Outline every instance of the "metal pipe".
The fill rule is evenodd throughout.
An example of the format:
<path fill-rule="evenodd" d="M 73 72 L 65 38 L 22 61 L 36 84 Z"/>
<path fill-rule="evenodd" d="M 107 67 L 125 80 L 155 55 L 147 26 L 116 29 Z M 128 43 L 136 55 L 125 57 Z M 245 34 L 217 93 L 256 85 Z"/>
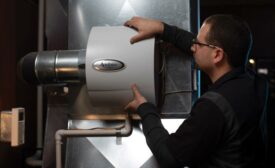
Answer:
<path fill-rule="evenodd" d="M 132 131 L 131 119 L 130 118 L 128 114 L 126 120 L 125 118 L 125 123 L 124 127 L 120 129 L 115 128 L 109 129 L 111 128 L 101 128 L 86 130 L 58 130 L 55 135 L 56 145 L 56 168 L 62 168 L 62 155 L 61 157 L 62 149 L 61 147 L 62 143 L 62 138 L 63 136 L 68 137 L 86 137 L 105 136 L 112 136 L 123 137 L 131 135 Z"/>
<path fill-rule="evenodd" d="M 39 166 L 41 167 L 42 166 L 42 162 L 41 158 L 42 152 L 41 150 L 43 146 L 43 87 L 41 86 L 37 86 L 37 140 L 36 149 L 37 147 L 36 153 L 32 156 L 26 159 L 26 163 L 30 166 Z M 39 0 L 38 19 L 38 51 L 43 51 L 44 47 L 44 19 L 45 1 L 43 0 Z"/>
<path fill-rule="evenodd" d="M 42 86 L 38 86 L 37 89 L 37 148 L 42 148 L 43 146 L 43 90 Z M 38 30 L 38 52 L 43 51 L 44 49 L 44 16 L 45 4 L 44 0 L 39 0 L 39 11 Z"/>
<path fill-rule="evenodd" d="M 85 60 L 86 50 L 61 50 L 57 51 L 50 51 L 32 52 L 23 57 L 20 61 L 19 66 L 20 77 L 28 83 L 33 84 L 47 84 L 70 83 L 79 83 L 85 81 Z"/>

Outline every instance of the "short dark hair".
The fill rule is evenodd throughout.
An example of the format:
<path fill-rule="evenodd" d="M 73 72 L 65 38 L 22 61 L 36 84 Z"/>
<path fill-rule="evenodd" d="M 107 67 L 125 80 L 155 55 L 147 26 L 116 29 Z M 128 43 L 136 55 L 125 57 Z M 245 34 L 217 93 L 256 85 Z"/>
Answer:
<path fill-rule="evenodd" d="M 236 16 L 230 15 L 213 15 L 209 17 L 203 22 L 210 25 L 210 30 L 206 38 L 206 41 L 210 44 L 212 44 L 220 47 L 224 50 L 227 55 L 229 64 L 233 67 L 235 67 L 244 66 L 252 44 L 252 35 L 249 27 L 247 23 L 243 20 Z"/>

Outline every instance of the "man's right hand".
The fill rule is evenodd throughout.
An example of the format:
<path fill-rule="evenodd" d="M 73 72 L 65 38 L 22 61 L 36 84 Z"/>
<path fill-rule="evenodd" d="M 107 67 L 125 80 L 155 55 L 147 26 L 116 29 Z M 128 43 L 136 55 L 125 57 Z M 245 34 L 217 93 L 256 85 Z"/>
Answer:
<path fill-rule="evenodd" d="M 142 40 L 150 38 L 156 35 L 157 34 L 162 34 L 164 29 L 164 25 L 161 21 L 149 19 L 138 17 L 134 17 L 124 23 L 125 26 L 131 27 L 137 30 L 138 32 L 138 34 L 131 38 L 130 42 L 132 43 L 132 44 Z"/>

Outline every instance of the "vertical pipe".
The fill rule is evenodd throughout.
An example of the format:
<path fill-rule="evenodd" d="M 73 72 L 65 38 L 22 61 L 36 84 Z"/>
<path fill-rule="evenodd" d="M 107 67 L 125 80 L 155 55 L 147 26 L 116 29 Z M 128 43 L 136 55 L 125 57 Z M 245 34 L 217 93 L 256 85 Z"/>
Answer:
<path fill-rule="evenodd" d="M 62 151 L 61 147 L 62 143 L 62 139 L 61 135 L 58 134 L 58 131 L 57 131 L 55 136 L 56 142 L 56 168 L 62 168 L 62 153 L 61 149 Z"/>
<path fill-rule="evenodd" d="M 42 148 L 43 144 L 43 87 L 41 86 L 37 86 L 37 148 Z M 39 0 L 39 4 L 38 23 L 38 52 L 41 51 L 43 51 L 44 47 L 44 9 L 44 4 L 45 4 L 44 0 Z"/>
<path fill-rule="evenodd" d="M 32 156 L 26 159 L 26 164 L 33 167 L 41 167 L 42 165 L 42 160 L 40 160 L 42 154 L 42 150 L 41 149 L 43 146 L 43 101 L 43 90 L 42 86 L 37 86 L 37 140 L 36 149 L 37 147 L 36 153 Z M 44 7 L 45 1 L 43 0 L 39 0 L 38 17 L 38 37 L 37 41 L 38 45 L 37 48 L 38 52 L 43 50 L 44 42 Z"/>

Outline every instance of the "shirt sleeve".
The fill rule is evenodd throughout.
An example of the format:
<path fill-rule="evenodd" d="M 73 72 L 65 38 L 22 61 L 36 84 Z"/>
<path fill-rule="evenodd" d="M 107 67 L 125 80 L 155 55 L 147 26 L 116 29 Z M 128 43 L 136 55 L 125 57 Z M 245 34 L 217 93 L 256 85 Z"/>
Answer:
<path fill-rule="evenodd" d="M 157 160 L 161 167 L 173 168 L 174 167 L 179 167 L 180 165 L 179 163 L 171 153 L 166 143 L 167 143 L 167 139 L 169 138 L 169 134 L 165 128 L 163 126 L 161 122 L 159 114 L 157 111 L 157 109 L 153 104 L 149 103 L 145 103 L 141 105 L 140 105 L 137 110 L 142 119 L 141 121 L 143 128 L 143 130 L 146 140 L 148 146 Z"/>
<path fill-rule="evenodd" d="M 192 109 L 190 115 L 181 125 L 175 133 L 169 134 L 162 124 L 157 109 L 153 104 L 147 103 L 142 104 L 138 109 L 138 113 L 140 114 L 142 121 L 143 130 L 147 143 L 149 147 L 161 166 L 166 167 L 192 166 L 202 160 L 208 157 L 211 152 L 215 150 L 219 143 L 222 130 L 224 122 L 224 117 L 215 104 L 208 100 L 204 99 L 197 102 Z"/>
<path fill-rule="evenodd" d="M 199 99 L 195 104 L 191 111 L 190 115 L 181 125 L 176 132 L 170 135 L 167 143 L 170 150 L 175 157 L 183 164 L 187 165 L 191 167 L 204 161 L 216 151 L 221 141 L 223 131 L 225 124 L 225 119 L 222 113 L 218 107 L 211 101 L 207 99 Z"/>
<path fill-rule="evenodd" d="M 178 48 L 184 52 L 185 52 L 190 55 L 192 55 L 191 47 L 192 45 L 192 39 L 195 38 L 195 35 L 190 32 L 189 32 L 185 30 L 177 28 L 179 27 L 169 25 L 165 23 L 164 24 L 164 30 L 161 36 L 161 40 L 162 38 L 163 40 L 171 43 Z"/>

